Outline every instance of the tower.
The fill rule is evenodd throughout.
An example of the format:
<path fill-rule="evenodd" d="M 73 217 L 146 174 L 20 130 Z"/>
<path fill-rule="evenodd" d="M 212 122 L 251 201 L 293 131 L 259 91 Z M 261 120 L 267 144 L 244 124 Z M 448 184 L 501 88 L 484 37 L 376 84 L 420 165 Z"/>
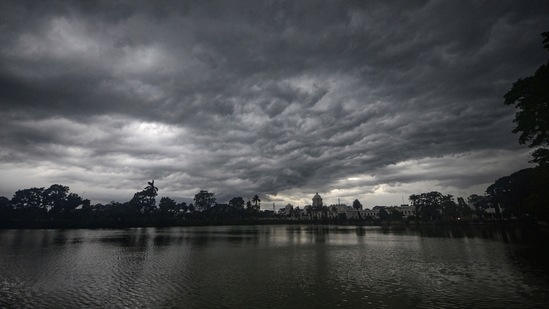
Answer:
<path fill-rule="evenodd" d="M 315 207 L 322 207 L 323 205 L 322 198 L 318 193 L 318 191 L 312 199 L 312 206 Z"/>

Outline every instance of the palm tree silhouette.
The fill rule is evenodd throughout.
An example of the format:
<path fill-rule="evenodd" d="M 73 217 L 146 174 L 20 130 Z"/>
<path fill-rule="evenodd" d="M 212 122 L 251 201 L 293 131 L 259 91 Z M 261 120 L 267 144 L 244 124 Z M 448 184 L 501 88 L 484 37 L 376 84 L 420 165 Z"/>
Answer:
<path fill-rule="evenodd" d="M 261 200 L 260 199 L 258 196 L 259 195 L 255 195 L 252 199 L 253 203 L 254 202 L 256 210 L 257 209 L 259 209 Z"/>
<path fill-rule="evenodd" d="M 155 185 L 154 187 L 154 180 L 150 181 L 152 182 L 148 182 L 148 186 L 144 188 L 144 190 L 148 195 L 153 197 L 157 196 L 158 189 Z"/>

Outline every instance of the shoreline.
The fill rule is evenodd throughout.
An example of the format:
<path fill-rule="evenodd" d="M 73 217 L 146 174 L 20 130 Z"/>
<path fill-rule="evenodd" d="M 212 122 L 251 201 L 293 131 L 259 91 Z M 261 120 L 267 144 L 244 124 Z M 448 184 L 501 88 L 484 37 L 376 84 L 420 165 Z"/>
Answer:
<path fill-rule="evenodd" d="M 534 227 L 549 230 L 549 223 L 542 221 L 506 220 L 474 221 L 440 221 L 436 222 L 398 221 L 379 221 L 377 222 L 357 220 L 306 220 L 272 219 L 244 219 L 224 220 L 220 219 L 202 220 L 166 220 L 144 219 L 142 220 L 117 220 L 95 221 L 63 221 L 57 220 L 9 221 L 0 221 L 0 229 L 118 229 L 152 227 L 177 227 L 210 226 L 266 225 L 323 225 L 354 226 L 358 227 L 365 226 L 374 226 L 390 228 L 409 227 L 490 227 L 499 228 Z"/>

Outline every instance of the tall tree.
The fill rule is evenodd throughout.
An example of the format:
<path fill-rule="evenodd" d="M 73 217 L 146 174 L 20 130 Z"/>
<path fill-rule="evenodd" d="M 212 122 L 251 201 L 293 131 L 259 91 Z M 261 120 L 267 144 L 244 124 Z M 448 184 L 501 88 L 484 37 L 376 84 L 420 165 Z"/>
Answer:
<path fill-rule="evenodd" d="M 150 196 L 155 197 L 157 196 L 158 189 L 155 185 L 154 187 L 154 180 L 150 181 L 152 182 L 148 182 L 148 187 L 147 185 L 144 189 L 144 192 Z"/>
<path fill-rule="evenodd" d="M 0 221 L 7 220 L 12 216 L 13 211 L 13 207 L 11 206 L 11 202 L 7 197 L 1 196 L 0 197 Z"/>
<path fill-rule="evenodd" d="M 186 213 L 189 209 L 189 207 L 186 202 L 182 202 L 177 204 L 176 209 L 179 212 Z"/>
<path fill-rule="evenodd" d="M 414 207 L 415 205 L 417 215 L 424 220 L 436 220 L 440 218 L 440 213 L 441 213 L 445 203 L 446 203 L 453 198 L 450 196 L 445 196 L 441 193 L 436 191 L 431 191 L 433 192 L 422 193 L 419 195 L 412 194 L 409 199 Z"/>
<path fill-rule="evenodd" d="M 172 199 L 168 197 L 162 197 L 160 200 L 159 204 L 159 208 L 162 213 L 166 214 L 172 212 L 170 213 L 175 213 L 177 207 L 177 203 Z"/>
<path fill-rule="evenodd" d="M 10 200 L 6 197 L 2 196 L 0 196 L 0 208 L 12 208 Z"/>
<path fill-rule="evenodd" d="M 517 110 L 514 121 L 516 126 L 513 132 L 520 133 L 519 142 L 523 144 L 529 143 L 530 148 L 540 147 L 533 152 L 533 162 L 543 165 L 549 165 L 549 133 L 549 58 L 548 62 L 537 69 L 534 75 L 520 79 L 514 83 L 511 90 L 504 95 L 504 103 L 508 105 L 514 105 Z M 545 49 L 549 50 L 549 32 L 542 33 L 544 46 Z"/>
<path fill-rule="evenodd" d="M 363 206 L 358 199 L 355 199 L 353 202 L 352 207 L 357 210 L 359 210 L 363 208 Z"/>
<path fill-rule="evenodd" d="M 504 217 L 511 216 L 519 217 L 523 215 L 527 212 L 526 205 L 526 200 L 528 196 L 532 194 L 534 175 L 535 169 L 531 168 L 527 168 L 516 172 L 508 176 L 502 177 L 495 181 L 495 183 L 489 186 L 486 190 L 487 195 L 490 197 L 490 201 L 495 205 L 497 205 L 496 212 L 501 206 L 502 214 Z"/>
<path fill-rule="evenodd" d="M 241 210 L 239 209 L 244 209 L 245 202 L 243 198 L 241 197 L 235 197 L 231 199 L 228 204 L 230 205 L 228 206 Z"/>
<path fill-rule="evenodd" d="M 396 209 L 392 209 L 389 216 L 390 220 L 401 221 L 404 216 L 404 214 L 400 211 Z"/>
<path fill-rule="evenodd" d="M 419 202 L 420 198 L 420 196 L 415 194 L 412 194 L 409 198 L 410 201 L 412 206 L 415 206 L 417 208 L 417 206 L 416 206 Z"/>
<path fill-rule="evenodd" d="M 460 216 L 470 216 L 472 213 L 472 209 L 468 206 L 463 197 L 458 197 L 457 199 L 457 203 L 458 209 Z"/>
<path fill-rule="evenodd" d="M 355 199 L 353 202 L 352 207 L 357 210 L 357 214 L 359 219 L 363 219 L 361 217 L 360 211 L 363 207 L 363 206 L 358 199 Z"/>
<path fill-rule="evenodd" d="M 461 216 L 460 215 L 459 209 L 457 204 L 455 202 L 452 195 L 448 194 L 448 195 L 443 196 L 441 201 L 442 203 L 442 208 L 444 216 L 449 219 L 456 219 Z"/>
<path fill-rule="evenodd" d="M 71 211 L 81 206 L 85 208 L 90 206 L 90 200 L 86 199 L 84 199 L 77 194 L 73 193 L 69 193 L 66 199 L 64 206 L 64 210 L 69 211 Z"/>
<path fill-rule="evenodd" d="M 157 196 L 158 188 L 154 184 L 154 179 L 141 191 L 135 193 L 130 203 L 135 209 L 139 210 L 144 213 L 148 213 L 152 211 L 156 208 L 156 202 L 155 197 Z"/>
<path fill-rule="evenodd" d="M 380 220 L 385 221 L 389 220 L 390 216 L 386 209 L 383 207 L 381 208 L 380 208 L 378 213 Z"/>
<path fill-rule="evenodd" d="M 44 206 L 49 209 L 53 212 L 58 212 L 62 211 L 65 207 L 67 199 L 69 192 L 69 187 L 58 184 L 53 184 L 43 192 L 44 199 L 43 197 Z"/>
<path fill-rule="evenodd" d="M 200 211 L 204 211 L 207 210 L 216 204 L 216 200 L 215 195 L 214 193 L 210 193 L 206 190 L 202 190 L 194 196 L 194 203 L 196 210 Z"/>
<path fill-rule="evenodd" d="M 468 203 L 473 206 L 475 210 L 475 214 L 481 219 L 484 215 L 485 211 L 490 205 L 490 199 L 488 196 L 482 195 L 482 196 L 475 194 L 473 194 L 468 197 Z"/>
<path fill-rule="evenodd" d="M 256 210 L 259 210 L 260 208 L 260 204 L 261 200 L 258 195 L 254 195 L 254 197 L 252 199 L 253 202 Z"/>
<path fill-rule="evenodd" d="M 15 215 L 24 220 L 41 219 L 45 218 L 47 214 L 47 210 L 44 206 L 43 200 L 44 196 L 43 197 L 44 187 L 39 188 L 33 187 L 34 188 L 20 190 L 16 191 L 11 201 L 12 206 L 14 207 Z"/>
<path fill-rule="evenodd" d="M 549 201 L 549 190 L 547 190 L 547 184 L 549 184 L 549 166 L 540 167 L 535 168 L 532 174 L 531 185 L 531 192 L 526 199 L 526 205 L 529 213 L 541 220 L 549 221 L 549 208 L 546 201 Z"/>
<path fill-rule="evenodd" d="M 34 188 L 20 190 L 16 191 L 11 201 L 12 205 L 16 208 L 26 208 L 35 209 L 44 208 L 43 199 L 43 195 L 44 189 L 43 187 L 39 188 L 33 187 Z"/>

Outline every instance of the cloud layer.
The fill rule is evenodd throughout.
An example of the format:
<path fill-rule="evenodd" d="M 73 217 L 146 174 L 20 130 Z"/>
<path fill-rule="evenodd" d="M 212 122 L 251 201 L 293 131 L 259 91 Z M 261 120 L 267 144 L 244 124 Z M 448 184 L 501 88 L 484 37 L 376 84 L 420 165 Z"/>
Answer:
<path fill-rule="evenodd" d="M 516 79 L 529 75 L 548 58 L 542 49 L 540 33 L 549 30 L 547 1 L 448 2 L 436 1 L 326 1 L 232 1 L 228 2 L 142 1 L 44 2 L 6 1 L 0 4 L 0 99 L 3 128 L 0 134 L 0 195 L 11 196 L 16 189 L 62 183 L 93 201 L 127 200 L 150 179 L 156 179 L 162 196 L 190 199 L 202 188 L 216 193 L 221 203 L 236 195 L 248 198 L 258 193 L 264 202 L 306 204 L 317 190 L 330 203 L 358 198 L 367 206 L 402 203 L 412 193 L 435 190 L 464 195 L 481 192 L 496 179 L 528 165 L 528 149 L 518 146 L 517 137 L 512 134 L 514 109 L 502 104 L 502 97 Z"/>

